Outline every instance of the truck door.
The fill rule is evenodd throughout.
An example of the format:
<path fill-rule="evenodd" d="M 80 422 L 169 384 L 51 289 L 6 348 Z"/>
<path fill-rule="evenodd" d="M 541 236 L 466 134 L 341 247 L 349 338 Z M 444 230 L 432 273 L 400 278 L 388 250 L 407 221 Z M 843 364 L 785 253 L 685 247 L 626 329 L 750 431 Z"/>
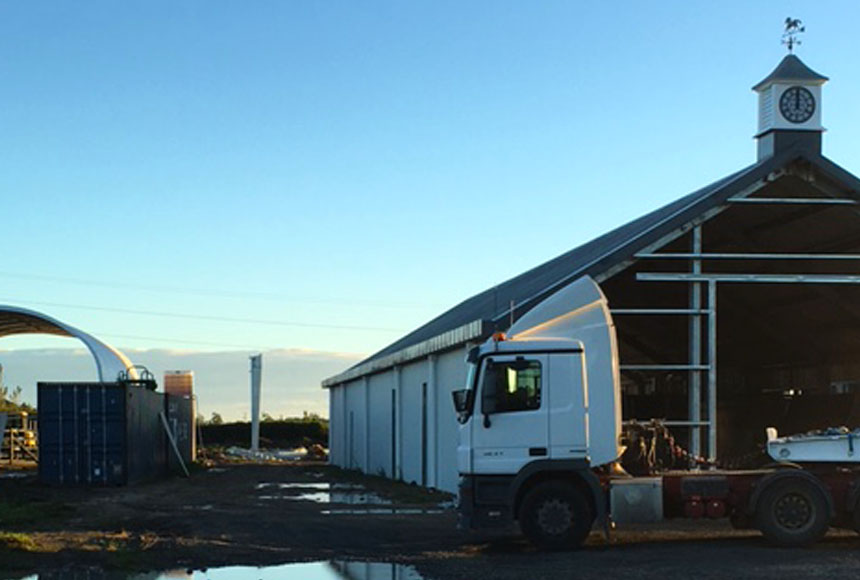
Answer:
<path fill-rule="evenodd" d="M 475 415 L 472 419 L 472 458 L 475 474 L 514 474 L 532 460 L 548 457 L 549 424 L 548 419 L 549 359 L 548 355 L 526 355 L 492 355 L 482 361 L 479 379 L 479 390 L 475 404 Z"/>

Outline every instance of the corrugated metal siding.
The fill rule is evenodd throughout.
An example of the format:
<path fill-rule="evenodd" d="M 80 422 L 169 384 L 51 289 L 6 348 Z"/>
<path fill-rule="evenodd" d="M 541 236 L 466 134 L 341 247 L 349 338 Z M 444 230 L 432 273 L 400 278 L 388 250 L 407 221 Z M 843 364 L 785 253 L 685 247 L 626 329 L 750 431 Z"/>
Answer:
<path fill-rule="evenodd" d="M 38 388 L 39 435 L 40 449 L 39 475 L 42 482 L 52 484 L 83 484 L 122 485 L 127 482 L 127 448 L 125 390 L 121 385 L 104 383 L 88 384 L 47 384 L 39 383 Z"/>
<path fill-rule="evenodd" d="M 167 463 L 165 434 L 158 415 L 165 410 L 163 394 L 138 387 L 131 387 L 115 383 L 38 383 L 38 396 L 40 451 L 39 471 L 42 482 L 53 484 L 123 485 L 155 478 L 165 474 Z"/>

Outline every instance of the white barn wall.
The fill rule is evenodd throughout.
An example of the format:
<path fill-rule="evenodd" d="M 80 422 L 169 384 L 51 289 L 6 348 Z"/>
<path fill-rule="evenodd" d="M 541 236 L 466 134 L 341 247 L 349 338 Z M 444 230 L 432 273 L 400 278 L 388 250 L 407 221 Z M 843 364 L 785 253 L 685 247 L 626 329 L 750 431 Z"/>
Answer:
<path fill-rule="evenodd" d="M 427 382 L 427 359 L 421 359 L 401 367 L 401 392 L 402 396 L 400 408 L 402 414 L 401 451 L 401 465 L 403 482 L 422 484 L 422 463 L 424 450 L 421 442 L 423 413 L 422 404 L 422 385 Z"/>
<path fill-rule="evenodd" d="M 390 371 L 368 377 L 369 391 L 369 418 L 370 438 L 369 445 L 370 449 L 369 468 L 368 473 L 376 475 L 383 475 L 390 478 L 394 476 L 392 461 L 392 437 L 394 426 L 392 422 L 392 391 L 394 387 L 394 373 Z"/>
<path fill-rule="evenodd" d="M 345 451 L 346 455 L 344 466 L 349 469 L 358 469 L 366 472 L 366 438 L 367 432 L 365 379 L 359 379 L 345 385 L 345 416 L 346 442 Z"/>
<path fill-rule="evenodd" d="M 416 360 L 408 364 L 330 388 L 330 462 L 338 466 L 455 492 L 458 479 L 456 460 L 458 426 L 452 404 L 451 391 L 464 388 L 466 376 L 465 353 L 467 348 L 463 347 L 440 354 Z M 426 473 L 422 473 L 422 463 L 426 460 Z M 422 391 L 426 388 L 426 409 Z M 422 441 L 422 431 L 426 432 L 426 440 Z M 392 409 L 392 393 L 394 393 L 394 409 Z"/>
<path fill-rule="evenodd" d="M 454 493 L 457 489 L 459 475 L 457 469 L 456 449 L 458 440 L 459 425 L 456 419 L 451 392 L 465 387 L 467 372 L 465 361 L 466 348 L 446 352 L 438 356 L 436 364 L 437 388 L 436 404 L 437 430 L 437 446 L 436 453 L 437 461 L 436 488 Z"/>
<path fill-rule="evenodd" d="M 329 463 L 343 468 L 343 423 L 342 419 L 343 415 L 343 404 L 344 386 L 340 385 L 329 389 Z"/>

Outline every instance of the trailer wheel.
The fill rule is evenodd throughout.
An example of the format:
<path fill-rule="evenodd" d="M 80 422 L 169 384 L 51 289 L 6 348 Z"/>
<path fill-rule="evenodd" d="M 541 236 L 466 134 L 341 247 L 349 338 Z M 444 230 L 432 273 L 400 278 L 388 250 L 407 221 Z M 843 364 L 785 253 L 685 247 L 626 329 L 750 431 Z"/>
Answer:
<path fill-rule="evenodd" d="M 812 482 L 793 477 L 774 482 L 761 496 L 756 511 L 757 526 L 768 540 L 780 545 L 797 546 L 809 544 L 818 540 L 827 532 L 829 525 L 829 518 L 826 498 Z"/>
<path fill-rule="evenodd" d="M 518 516 L 520 526 L 523 533 L 532 543 L 541 548 L 551 550 L 575 549 L 580 547 L 592 528 L 595 517 L 590 503 L 583 493 L 577 487 L 558 481 L 550 481 L 538 485 L 527 493 L 521 505 Z"/>

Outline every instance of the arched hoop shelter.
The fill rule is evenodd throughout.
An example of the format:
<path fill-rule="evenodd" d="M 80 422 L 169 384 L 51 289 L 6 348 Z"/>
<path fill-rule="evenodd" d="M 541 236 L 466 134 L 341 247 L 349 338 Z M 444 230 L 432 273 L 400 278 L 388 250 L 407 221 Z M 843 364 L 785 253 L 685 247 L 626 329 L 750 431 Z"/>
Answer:
<path fill-rule="evenodd" d="M 120 372 L 126 371 L 131 379 L 139 378 L 130 360 L 118 350 L 94 337 L 74 327 L 43 314 L 19 307 L 0 305 L 0 338 L 7 336 L 22 334 L 47 334 L 77 338 L 84 343 L 93 356 L 97 366 L 99 381 L 104 382 L 111 382 L 117 380 Z"/>

